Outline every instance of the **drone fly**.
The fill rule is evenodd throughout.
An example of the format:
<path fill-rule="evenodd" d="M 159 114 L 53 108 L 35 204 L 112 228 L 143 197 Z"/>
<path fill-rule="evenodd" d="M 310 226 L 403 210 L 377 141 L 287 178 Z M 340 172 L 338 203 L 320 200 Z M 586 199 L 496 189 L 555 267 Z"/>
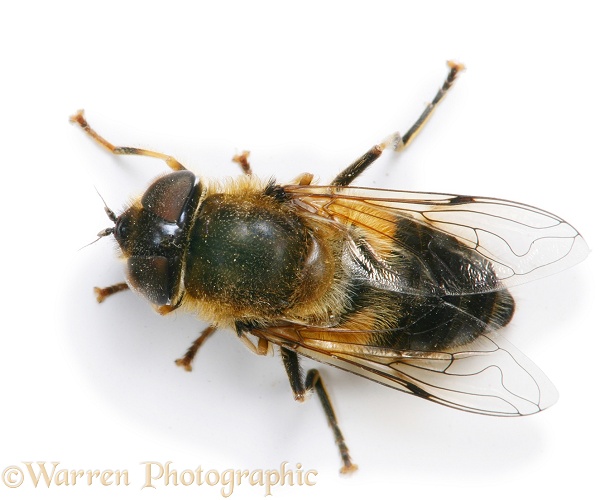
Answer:
<path fill-rule="evenodd" d="M 128 147 L 116 147 L 92 130 L 81 110 L 70 119 L 112 154 L 147 156 L 164 160 L 173 172 L 159 177 L 120 216 L 105 208 L 113 226 L 100 232 L 99 236 L 114 236 L 126 267 L 126 282 L 95 290 L 99 300 L 129 288 L 149 301 L 161 315 L 180 309 L 201 317 L 208 325 L 177 364 L 189 371 L 200 345 L 218 329 L 232 329 L 252 352 L 262 355 L 278 349 L 296 400 L 302 401 L 308 392 L 315 391 L 321 401 L 341 455 L 344 473 L 355 469 L 319 372 L 313 369 L 303 375 L 300 364 L 301 355 L 338 367 L 385 385 L 446 406 L 477 413 L 504 416 L 529 415 L 554 404 L 558 393 L 540 370 L 501 338 L 498 331 L 512 320 L 515 306 L 509 287 L 561 271 L 585 258 L 589 249 L 576 229 L 555 215 L 527 205 L 491 198 L 354 187 L 353 182 L 388 148 L 400 151 L 417 135 L 464 67 L 450 61 L 447 79 L 417 121 L 403 136 L 396 133 L 374 146 L 338 174 L 329 185 L 315 185 L 311 174 L 301 174 L 292 184 L 282 185 L 253 176 L 247 152 L 232 158 L 244 171 L 240 177 L 219 183 L 195 176 L 173 157 L 153 151 Z"/>

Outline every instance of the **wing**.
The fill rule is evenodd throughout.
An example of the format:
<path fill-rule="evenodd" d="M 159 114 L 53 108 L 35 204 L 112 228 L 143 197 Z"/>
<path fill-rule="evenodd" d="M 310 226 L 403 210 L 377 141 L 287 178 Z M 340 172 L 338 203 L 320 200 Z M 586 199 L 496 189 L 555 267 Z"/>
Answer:
<path fill-rule="evenodd" d="M 372 332 L 326 329 L 288 323 L 280 326 L 265 328 L 255 328 L 252 333 L 275 344 L 284 346 L 312 359 L 343 369 L 393 388 L 443 405 L 470 412 L 499 416 L 519 416 L 533 414 L 554 404 L 558 397 L 555 387 L 537 366 L 507 342 L 491 333 L 481 335 L 468 345 L 443 352 L 403 351 L 382 347 L 362 345 L 361 336 L 367 337 Z M 332 334 L 335 340 L 320 340 L 324 337 L 330 339 Z"/>
<path fill-rule="evenodd" d="M 559 217 L 534 207 L 504 200 L 489 198 L 362 188 L 327 186 L 284 186 L 285 191 L 292 195 L 297 206 L 316 217 L 347 227 L 352 226 L 371 234 L 373 241 L 377 241 L 385 253 L 385 240 L 408 260 L 422 259 L 425 267 L 433 268 L 433 262 L 424 262 L 425 252 L 431 254 L 431 261 L 438 260 L 437 246 L 451 246 L 447 242 L 452 241 L 473 253 L 465 253 L 452 263 L 458 269 L 449 269 L 446 277 L 434 277 L 432 285 L 434 294 L 461 295 L 471 293 L 483 293 L 516 285 L 556 273 L 581 261 L 588 255 L 588 247 L 577 230 Z M 417 237 L 403 238 L 398 227 L 403 224 L 412 224 L 414 234 L 417 228 L 426 228 L 431 234 L 429 243 L 421 249 L 416 247 Z M 409 293 L 427 293 L 424 286 L 409 285 L 405 291 Z M 461 271 L 465 276 L 464 280 L 454 281 L 452 277 Z M 446 268 L 451 268 L 449 255 L 444 263 Z M 484 270 L 483 262 L 488 262 L 488 269 Z M 390 269 L 384 269 L 383 273 L 390 274 Z M 472 262 L 471 254 L 477 259 Z"/>

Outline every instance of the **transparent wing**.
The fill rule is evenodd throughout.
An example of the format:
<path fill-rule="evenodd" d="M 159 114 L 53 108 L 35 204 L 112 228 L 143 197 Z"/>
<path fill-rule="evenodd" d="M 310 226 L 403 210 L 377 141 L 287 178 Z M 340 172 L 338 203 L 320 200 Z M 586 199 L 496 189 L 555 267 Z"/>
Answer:
<path fill-rule="evenodd" d="M 483 280 L 479 289 L 469 288 L 445 291 L 453 294 L 482 293 L 519 284 L 553 274 L 576 264 L 588 256 L 588 248 L 585 241 L 575 228 L 557 216 L 531 206 L 504 200 L 489 198 L 362 188 L 326 186 L 284 186 L 285 190 L 292 194 L 298 206 L 315 216 L 377 232 L 378 238 L 394 240 L 394 245 L 415 256 L 416 249 L 398 239 L 394 229 L 402 218 L 425 226 L 441 234 L 450 236 L 488 261 L 497 280 Z"/>
<path fill-rule="evenodd" d="M 467 346 L 444 352 L 402 351 L 374 346 L 362 345 L 356 336 L 371 334 L 367 332 L 322 329 L 289 324 L 284 326 L 253 330 L 254 334 L 265 338 L 270 342 L 290 348 L 307 357 L 343 369 L 393 388 L 443 405 L 470 412 L 499 416 L 521 416 L 536 413 L 554 404 L 558 397 L 555 387 L 538 367 L 505 340 L 490 333 L 481 336 Z M 322 336 L 330 338 L 332 332 L 337 340 L 318 340 Z M 343 338 L 352 338 L 352 342 L 346 342 Z"/>

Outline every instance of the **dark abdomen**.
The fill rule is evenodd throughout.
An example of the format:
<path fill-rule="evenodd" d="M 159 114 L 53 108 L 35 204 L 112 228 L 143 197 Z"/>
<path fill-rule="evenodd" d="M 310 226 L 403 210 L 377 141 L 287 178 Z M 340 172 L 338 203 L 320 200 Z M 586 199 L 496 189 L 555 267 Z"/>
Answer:
<path fill-rule="evenodd" d="M 399 349 L 436 351 L 467 344 L 482 333 L 499 329 L 510 321 L 514 312 L 514 301 L 510 293 L 500 285 L 490 262 L 475 251 L 463 245 L 454 238 L 410 219 L 399 219 L 395 236 L 398 247 L 386 261 L 370 252 L 369 245 L 358 241 L 353 251 L 355 264 L 348 267 L 350 275 L 351 300 L 340 326 L 354 323 L 357 317 L 374 317 L 372 330 L 376 332 L 372 344 Z M 391 269 L 395 277 L 386 284 L 382 277 L 390 274 Z"/>

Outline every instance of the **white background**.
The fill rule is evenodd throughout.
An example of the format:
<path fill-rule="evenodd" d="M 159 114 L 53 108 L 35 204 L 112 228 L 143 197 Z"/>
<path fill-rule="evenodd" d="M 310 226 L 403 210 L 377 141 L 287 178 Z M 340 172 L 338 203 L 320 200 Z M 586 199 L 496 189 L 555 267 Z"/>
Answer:
<path fill-rule="evenodd" d="M 318 471 L 316 487 L 276 487 L 274 498 L 394 493 L 407 498 L 601 498 L 610 490 L 614 441 L 612 431 L 611 219 L 609 207 L 612 183 L 612 15 L 604 2 L 485 2 L 224 2 L 107 2 L 24 2 L 0 8 L 0 105 L 2 250 L 0 376 L 0 469 L 26 461 L 60 461 L 68 469 L 128 469 L 130 487 L 75 486 L 34 489 L 28 480 L 12 491 L 0 483 L 0 495 L 15 498 L 145 497 L 150 498 L 219 497 L 219 487 L 159 487 L 142 490 L 144 461 L 173 461 L 176 469 L 273 469 L 285 461 Z M 403 155 L 386 154 L 360 184 L 514 199 L 552 211 L 580 228 L 593 251 L 587 260 L 571 270 L 515 290 L 519 311 L 506 335 L 550 376 L 560 391 L 560 401 L 545 413 L 521 419 L 499 419 L 466 414 L 427 403 L 328 367 L 322 368 L 359 472 L 340 478 L 337 452 L 317 400 L 295 404 L 279 359 L 253 357 L 228 330 L 215 334 L 197 358 L 190 375 L 173 364 L 204 325 L 182 314 L 160 318 L 140 299 L 126 292 L 98 306 L 91 289 L 123 280 L 110 237 L 79 251 L 109 224 L 94 186 L 116 212 L 166 167 L 154 159 L 112 157 L 67 123 L 69 114 L 83 107 L 95 129 L 119 145 L 146 147 L 173 155 L 200 175 L 221 177 L 238 173 L 231 155 L 249 148 L 255 172 L 286 182 L 306 170 L 326 181 L 385 135 L 410 125 L 445 78 L 447 58 L 462 61 L 468 68 L 422 134 Z M 232 498 L 264 497 L 264 489 L 242 485 Z"/>

